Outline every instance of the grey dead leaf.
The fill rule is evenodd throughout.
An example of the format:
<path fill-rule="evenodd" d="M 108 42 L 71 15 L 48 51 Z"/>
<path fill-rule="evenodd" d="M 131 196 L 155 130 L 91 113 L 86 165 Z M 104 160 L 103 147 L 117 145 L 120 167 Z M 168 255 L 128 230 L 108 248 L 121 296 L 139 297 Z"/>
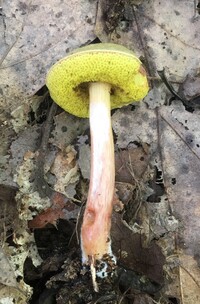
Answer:
<path fill-rule="evenodd" d="M 113 129 L 117 136 L 117 144 L 119 148 L 126 148 L 129 143 L 140 142 L 148 143 L 148 144 L 152 143 L 156 143 L 157 137 L 157 128 L 156 115 L 153 110 L 147 110 L 147 106 L 143 103 L 140 103 L 140 106 L 135 109 L 135 111 L 131 111 L 131 106 L 125 107 L 121 110 L 117 110 L 112 117 L 112 123 Z"/>
<path fill-rule="evenodd" d="M 199 17 L 195 10 L 195 2 L 186 0 L 180 1 L 169 0 L 164 2 L 157 0 L 143 1 L 138 7 L 131 1 L 126 1 L 125 10 L 123 4 L 120 12 L 116 13 L 113 18 L 113 8 L 112 1 L 108 2 L 105 0 L 100 2 L 98 10 L 96 28 L 96 34 L 103 42 L 110 41 L 126 45 L 135 51 L 137 55 L 142 55 L 146 57 L 151 70 L 151 74 L 157 70 L 167 67 L 174 78 L 180 77 L 185 77 L 189 71 L 193 72 L 200 63 L 200 48 Z M 123 24 L 123 20 L 127 20 L 124 28 Z"/>
<path fill-rule="evenodd" d="M 160 106 L 165 104 L 166 102 L 166 97 L 167 93 L 168 95 L 170 94 L 168 90 L 167 89 L 164 84 L 158 85 L 160 86 L 155 87 L 149 91 L 148 95 L 144 98 L 144 102 L 148 105 L 149 109 L 154 109 Z"/>
<path fill-rule="evenodd" d="M 165 108 L 161 108 L 160 112 L 161 116 L 161 117 L 174 131 L 177 135 L 179 137 L 180 137 L 187 147 L 191 152 L 191 153 L 196 155 L 197 159 L 200 157 L 200 131 L 199 127 L 200 113 L 196 112 L 190 113 L 192 112 L 185 111 L 185 109 L 182 103 L 178 101 L 176 101 L 172 106 Z"/>
<path fill-rule="evenodd" d="M 162 175 L 167 192 L 162 196 L 160 204 L 152 202 L 141 208 L 141 217 L 146 221 L 142 226 L 132 227 L 134 231 L 146 236 L 145 245 L 153 238 L 163 236 L 157 241 L 170 262 L 166 271 L 173 282 L 168 290 L 168 294 L 182 300 L 182 304 L 196 304 L 199 300 L 199 287 L 200 283 L 199 264 L 199 208 L 198 204 L 199 192 L 199 109 L 188 113 L 180 102 L 175 102 L 169 107 L 163 106 L 169 94 L 163 84 L 152 89 L 143 103 L 133 111 L 131 106 L 114 112 L 113 119 L 113 126 L 117 139 L 117 147 L 124 149 L 130 146 L 134 147 L 138 143 L 148 143 L 150 147 L 150 173 L 151 178 L 156 168 Z M 20 99 L 16 101 L 16 96 L 23 96 L 22 103 L 27 103 L 25 96 L 33 94 L 43 85 L 45 72 L 51 64 L 66 54 L 66 50 L 75 48 L 94 39 L 93 31 L 96 1 L 72 1 L 68 3 L 47 1 L 41 5 L 40 1 L 33 2 L 17 1 L 3 1 L 3 16 L 6 26 L 6 33 L 2 22 L 3 31 L 0 31 L 2 46 L 0 50 L 2 62 L 2 92 L 6 97 L 6 101 L 9 107 L 15 108 Z M 111 32 L 107 31 L 102 17 L 105 12 L 105 5 L 108 1 L 99 1 L 96 28 L 96 34 L 103 41 L 112 41 L 123 44 L 135 50 L 138 55 L 144 55 L 149 63 L 152 73 L 166 66 L 171 79 L 180 81 L 199 66 L 200 60 L 200 50 L 199 17 L 195 14 L 193 1 L 165 1 L 151 0 L 141 2 L 139 6 L 130 5 L 134 1 L 126 1 L 125 21 L 116 19 L 116 28 Z M 62 150 L 77 138 L 83 134 L 87 127 L 87 122 L 63 113 L 55 117 L 55 127 L 51 143 Z M 84 178 L 88 178 L 90 172 L 85 168 L 89 165 L 84 154 L 89 153 L 89 148 L 84 142 L 79 147 L 79 165 Z M 189 99 L 199 92 L 199 80 L 191 78 L 189 85 L 189 92 L 183 94 Z M 26 124 L 26 107 L 13 113 L 16 117 L 22 113 L 22 118 L 19 127 Z M 27 175 L 22 177 L 33 165 L 27 163 L 27 168 L 19 172 L 21 185 L 28 179 Z M 176 241 L 178 245 L 178 257 L 172 259 L 175 250 L 174 245 Z M 14 145 L 10 147 L 17 160 L 18 144 L 15 152 Z M 38 196 L 29 197 L 30 202 L 39 200 Z M 71 183 L 70 193 L 74 194 L 74 187 Z M 69 16 L 76 18 L 68 22 Z M 129 200 L 130 191 L 125 192 Z M 10 18 L 14 12 L 17 18 Z M 111 14 L 112 4 L 107 14 Z M 21 140 L 20 145 L 28 144 Z M 31 141 L 37 139 L 36 133 Z M 20 161 L 22 155 L 19 148 Z M 149 188 L 149 193 L 155 191 Z M 111 24 L 107 23 L 107 30 Z M 28 131 L 32 133 L 33 127 Z M 9 2 L 9 8 L 5 7 Z"/>
<path fill-rule="evenodd" d="M 89 129 L 89 123 L 87 119 L 81 119 L 74 116 L 68 113 L 64 112 L 61 113 L 54 117 L 55 128 L 54 129 L 52 133 L 52 137 L 50 140 L 51 143 L 61 149 L 63 149 L 75 140 L 78 136 L 83 134 L 88 127 Z"/>
<path fill-rule="evenodd" d="M 76 152 L 72 146 L 67 146 L 63 151 L 59 151 L 56 156 L 54 160 L 54 162 L 50 170 L 52 174 L 54 174 L 56 178 L 56 182 L 54 186 L 54 189 L 59 192 L 64 194 L 68 194 L 67 196 L 69 197 L 69 193 L 73 193 L 72 198 L 76 193 L 74 189 L 75 189 L 76 183 L 77 183 L 79 179 L 78 166 L 76 162 Z"/>
<path fill-rule="evenodd" d="M 117 137 L 117 143 L 120 148 L 126 148 L 130 143 L 141 142 L 149 143 L 152 156 L 150 164 L 158 168 L 163 174 L 167 194 L 158 206 L 151 204 L 149 209 L 150 225 L 158 236 L 161 232 L 159 226 L 164 226 L 167 232 L 171 231 L 172 240 L 176 238 L 181 252 L 178 256 L 181 265 L 174 268 L 179 270 L 173 278 L 173 286 L 170 294 L 180 299 L 183 304 L 188 303 L 196 304 L 199 300 L 200 287 L 199 255 L 198 251 L 199 245 L 199 209 L 198 205 L 199 197 L 199 158 L 200 154 L 199 145 L 199 114 L 198 110 L 192 113 L 185 111 L 185 107 L 179 102 L 173 103 L 170 107 L 162 106 L 159 111 L 153 109 L 165 103 L 168 93 L 162 86 L 154 88 L 145 99 L 149 109 L 142 105 L 131 113 L 130 107 L 116 111 L 113 117 L 113 127 Z M 194 3 L 186 1 L 177 2 L 171 1 L 164 2 L 156 1 L 143 2 L 138 8 L 134 7 L 141 39 L 145 42 L 144 47 L 147 51 L 145 55 L 151 67 L 151 73 L 157 69 L 167 68 L 170 79 L 179 80 L 185 78 L 187 74 L 194 75 L 200 63 L 200 52 L 199 18 L 194 11 Z M 198 79 L 190 76 L 188 81 L 185 85 L 183 94 L 187 97 L 191 98 L 199 93 L 198 84 Z M 112 41 L 123 43 L 124 35 L 118 26 L 110 35 Z M 141 45 L 133 39 L 129 44 L 135 50 L 137 54 L 141 54 Z M 133 20 L 129 29 L 125 35 L 127 39 L 130 31 L 135 38 L 135 20 Z M 166 242 L 170 244 L 170 238 L 161 245 L 169 254 L 170 245 L 167 250 Z M 104 37 L 97 31 L 100 36 L 106 41 L 109 35 L 103 32 Z M 169 212 L 166 200 L 169 200 L 170 208 L 172 208 L 172 216 Z M 159 145 L 161 150 L 162 160 L 159 155 Z M 177 236 L 173 234 L 179 226 Z M 173 253 L 173 242 L 171 248 Z M 166 217 L 162 217 L 162 212 Z"/>
<path fill-rule="evenodd" d="M 90 163 L 91 153 L 89 145 L 84 143 L 85 144 L 80 144 L 79 149 L 79 158 L 78 162 L 82 175 L 85 179 L 89 179 L 90 175 Z"/>
<path fill-rule="evenodd" d="M 162 134 L 161 139 L 164 172 L 165 178 L 165 184 L 167 188 L 167 192 L 170 205 L 174 213 L 179 220 L 179 232 L 177 240 L 180 251 L 179 255 L 181 264 L 180 268 L 186 268 L 181 270 L 180 279 L 182 290 L 183 303 L 194 303 L 199 296 L 200 284 L 199 257 L 199 250 L 200 238 L 199 234 L 200 228 L 200 220 L 199 197 L 200 194 L 199 181 L 200 164 L 199 159 L 200 155 L 199 146 L 199 112 L 185 113 L 181 105 L 176 105 L 173 110 L 169 108 L 165 109 L 161 108 L 160 112 L 161 118 L 161 130 Z M 186 273 L 190 276 L 190 280 L 186 279 Z M 189 261 L 193 261 L 191 264 Z"/>
<path fill-rule="evenodd" d="M 184 82 L 179 91 L 181 91 L 184 97 L 188 100 L 190 100 L 190 99 L 200 95 L 200 77 L 198 69 L 197 70 L 197 71 L 193 73 L 188 74 Z"/>
<path fill-rule="evenodd" d="M 167 66 L 171 73 L 177 75 L 186 76 L 187 71 L 193 71 L 199 65 L 200 59 L 200 47 L 199 49 L 200 35 L 198 30 L 199 24 L 199 19 L 195 12 L 194 2 L 185 0 L 180 2 L 171 0 L 163 2 L 157 1 L 144 2 L 143 11 L 138 10 L 139 22 L 143 29 L 144 33 L 144 38 L 147 43 L 148 51 L 157 69 L 161 69 L 166 66 Z"/>
<path fill-rule="evenodd" d="M 11 265 L 7 257 L 4 252 L 2 247 L 0 247 L 0 283 L 5 285 L 10 286 L 16 287 L 17 285 L 16 277 Z"/>
<path fill-rule="evenodd" d="M 167 193 L 161 196 L 160 203 L 147 205 L 148 215 L 142 216 L 143 207 L 140 211 L 142 221 L 143 221 L 141 232 L 151 239 L 153 235 L 159 237 L 168 234 L 165 238 L 164 242 L 160 241 L 160 245 L 166 253 L 166 255 L 173 254 L 175 238 L 179 248 L 178 263 L 170 264 L 174 271 L 179 268 L 179 271 L 172 275 L 174 284 L 167 285 L 170 289 L 169 294 L 173 294 L 176 298 L 182 298 L 183 304 L 196 303 L 199 293 L 200 280 L 199 261 L 199 246 L 200 242 L 199 233 L 200 229 L 199 208 L 199 159 L 200 155 L 199 130 L 199 111 L 188 112 L 180 101 L 174 101 L 171 106 L 163 106 L 158 109 L 158 121 L 156 118 L 156 110 L 149 109 L 143 103 L 132 112 L 130 106 L 116 111 L 112 118 L 114 131 L 117 137 L 117 145 L 121 148 L 126 148 L 131 144 L 135 142 L 146 142 L 150 144 L 150 166 L 156 167 L 162 172 Z M 144 224 L 149 217 L 149 223 L 148 227 Z M 161 161 L 159 154 L 159 145 L 161 150 Z M 151 228 L 149 232 L 149 224 Z M 179 286 L 178 292 L 177 285 Z"/>
<path fill-rule="evenodd" d="M 37 95 L 33 96 L 29 97 L 31 98 L 27 98 L 27 103 L 23 103 L 11 112 L 12 119 L 11 120 L 12 125 L 15 132 L 18 133 L 26 128 L 29 120 L 30 119 L 29 115 L 30 111 L 33 111 L 36 116 L 37 118 L 37 116 L 36 112 L 39 106 L 42 101 L 42 97 L 40 96 L 35 96 Z"/>
<path fill-rule="evenodd" d="M 93 40 L 95 36 L 93 32 L 95 17 L 96 5 L 96 1 L 74 0 L 69 2 L 52 0 L 48 0 L 44 2 L 40 0 L 34 1 L 24 1 L 14 0 L 2 2 L 2 12 L 1 14 L 2 20 L 0 24 L 0 52 L 1 86 L 0 95 L 1 107 L 5 101 L 8 107 L 14 109 L 21 103 L 21 99 L 25 100 L 25 96 L 31 96 L 43 86 L 45 82 L 45 76 L 47 71 L 53 63 L 66 55 L 68 51 L 80 46 Z"/>
<path fill-rule="evenodd" d="M 7 150 L 4 157 L 1 153 L 1 162 L 5 161 L 4 162 L 2 169 L 0 167 L 0 182 L 1 184 L 5 184 L 11 187 L 15 187 L 17 186 L 14 180 L 13 176 L 16 172 L 17 168 L 23 161 L 24 154 L 28 151 L 34 151 L 36 148 L 39 136 L 40 129 L 39 127 L 35 125 L 35 126 L 28 127 L 23 130 L 16 138 L 12 139 L 12 142 L 9 147 L 9 154 Z"/>

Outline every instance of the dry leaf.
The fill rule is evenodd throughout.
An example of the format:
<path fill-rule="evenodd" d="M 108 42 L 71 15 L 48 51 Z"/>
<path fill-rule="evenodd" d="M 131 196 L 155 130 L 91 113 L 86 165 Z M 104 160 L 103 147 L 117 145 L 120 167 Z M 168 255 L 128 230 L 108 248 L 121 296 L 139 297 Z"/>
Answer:
<path fill-rule="evenodd" d="M 121 215 L 115 213 L 113 216 L 111 237 L 112 235 L 112 246 L 115 254 L 120 265 L 128 269 L 133 270 L 140 273 L 146 275 L 150 279 L 155 282 L 162 284 L 163 280 L 163 266 L 165 259 L 159 246 L 153 241 L 148 247 L 143 247 L 143 236 L 132 231 L 125 222 L 122 221 Z"/>
<path fill-rule="evenodd" d="M 68 146 L 64 151 L 61 151 L 57 154 L 52 167 L 51 168 L 51 173 L 55 175 L 57 180 L 54 186 L 55 191 L 57 191 L 64 194 L 68 194 L 67 193 L 66 187 L 70 185 L 70 184 L 74 184 L 74 188 L 79 178 L 78 167 L 76 161 L 76 152 L 72 146 Z"/>
<path fill-rule="evenodd" d="M 62 113 L 54 117 L 55 127 L 55 128 L 52 133 L 52 137 L 49 141 L 54 145 L 58 147 L 62 150 L 70 144 L 80 135 L 84 133 L 87 128 L 89 128 L 89 123 L 87 119 L 81 119 L 74 116 L 66 112 L 62 112 Z"/>
<path fill-rule="evenodd" d="M 13 269 L 5 254 L 4 253 L 3 249 L 0 246 L 0 283 L 5 285 L 10 286 L 16 287 L 17 285 L 16 277 Z"/>
<path fill-rule="evenodd" d="M 23 102 L 27 102 L 25 97 L 32 95 L 40 89 L 44 84 L 47 71 L 53 63 L 64 56 L 71 50 L 81 45 L 89 42 L 95 38 L 93 31 L 95 18 L 96 2 L 81 0 L 82 1 L 73 0 L 69 2 L 53 0 L 48 0 L 44 2 L 40 0 L 34 1 L 27 1 L 13 0 L 11 1 L 2 1 L 1 15 L 2 21 L 0 24 L 0 49 L 1 77 L 0 104 L 2 108 L 6 102 L 7 108 L 14 109 Z"/>
<path fill-rule="evenodd" d="M 180 287 L 182 303 L 185 304 L 194 304 L 199 303 L 200 299 L 200 280 L 199 265 L 196 260 L 192 257 L 188 255 L 183 254 L 179 254 L 180 265 L 181 264 L 179 271 L 180 271 Z"/>
<path fill-rule="evenodd" d="M 136 54 L 145 56 L 151 69 L 151 74 L 164 67 L 168 67 L 170 73 L 180 77 L 186 76 L 188 72 L 192 72 L 199 66 L 200 60 L 200 46 L 199 17 L 195 6 L 198 2 L 185 0 L 179 1 L 170 0 L 165 2 L 157 0 L 143 1 L 139 6 L 135 6 L 132 1 L 114 1 L 115 5 L 111 2 L 104 0 L 99 3 L 97 18 L 96 29 L 97 36 L 103 41 L 111 41 L 125 45 L 134 50 Z"/>
<path fill-rule="evenodd" d="M 30 298 L 30 294 L 29 296 L 24 294 L 24 293 L 17 289 L 12 287 L 4 286 L 0 286 L 0 304 L 12 304 L 16 303 L 19 304 L 23 304 L 27 303 Z"/>

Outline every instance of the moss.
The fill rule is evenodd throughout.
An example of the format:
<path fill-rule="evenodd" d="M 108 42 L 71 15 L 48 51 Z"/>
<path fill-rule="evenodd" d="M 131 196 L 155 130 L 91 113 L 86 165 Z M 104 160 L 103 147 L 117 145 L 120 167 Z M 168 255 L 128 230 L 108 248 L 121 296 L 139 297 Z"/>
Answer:
<path fill-rule="evenodd" d="M 141 63 L 134 53 L 122 46 L 113 44 L 105 44 L 101 43 L 81 48 L 65 58 L 57 62 L 50 70 L 47 77 L 47 85 L 50 91 L 51 96 L 54 101 L 65 110 L 70 113 L 80 117 L 88 117 L 89 113 L 89 100 L 88 83 L 98 81 L 110 83 L 112 88 L 111 91 L 111 108 L 117 108 L 141 99 L 148 93 L 148 85 L 145 73 L 141 68 Z"/>

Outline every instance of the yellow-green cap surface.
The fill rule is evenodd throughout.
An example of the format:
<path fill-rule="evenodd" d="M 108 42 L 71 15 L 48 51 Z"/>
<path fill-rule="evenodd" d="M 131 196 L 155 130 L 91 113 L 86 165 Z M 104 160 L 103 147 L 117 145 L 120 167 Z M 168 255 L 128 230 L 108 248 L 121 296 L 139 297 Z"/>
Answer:
<path fill-rule="evenodd" d="M 52 99 L 61 107 L 68 112 L 80 117 L 89 117 L 89 98 L 88 83 L 97 81 L 111 84 L 111 108 L 118 108 L 133 102 L 134 101 L 138 101 L 145 97 L 149 89 L 145 71 L 142 67 L 140 60 L 136 57 L 134 53 L 123 46 L 109 43 L 99 43 L 80 48 L 59 61 L 51 68 L 47 76 L 46 84 L 49 89 Z"/>

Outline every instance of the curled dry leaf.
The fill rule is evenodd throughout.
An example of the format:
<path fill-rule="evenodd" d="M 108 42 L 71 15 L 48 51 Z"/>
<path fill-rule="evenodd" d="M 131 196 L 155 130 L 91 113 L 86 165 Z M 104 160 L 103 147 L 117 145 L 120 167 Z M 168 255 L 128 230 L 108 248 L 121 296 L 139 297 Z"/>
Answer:
<path fill-rule="evenodd" d="M 31 220 L 28 224 L 29 228 L 42 228 L 49 224 L 56 226 L 57 222 L 59 219 L 63 219 L 67 220 L 74 219 L 78 217 L 79 209 L 74 203 L 68 200 L 65 196 L 60 193 L 54 193 L 52 197 L 51 198 L 52 206 L 46 209 Z"/>

